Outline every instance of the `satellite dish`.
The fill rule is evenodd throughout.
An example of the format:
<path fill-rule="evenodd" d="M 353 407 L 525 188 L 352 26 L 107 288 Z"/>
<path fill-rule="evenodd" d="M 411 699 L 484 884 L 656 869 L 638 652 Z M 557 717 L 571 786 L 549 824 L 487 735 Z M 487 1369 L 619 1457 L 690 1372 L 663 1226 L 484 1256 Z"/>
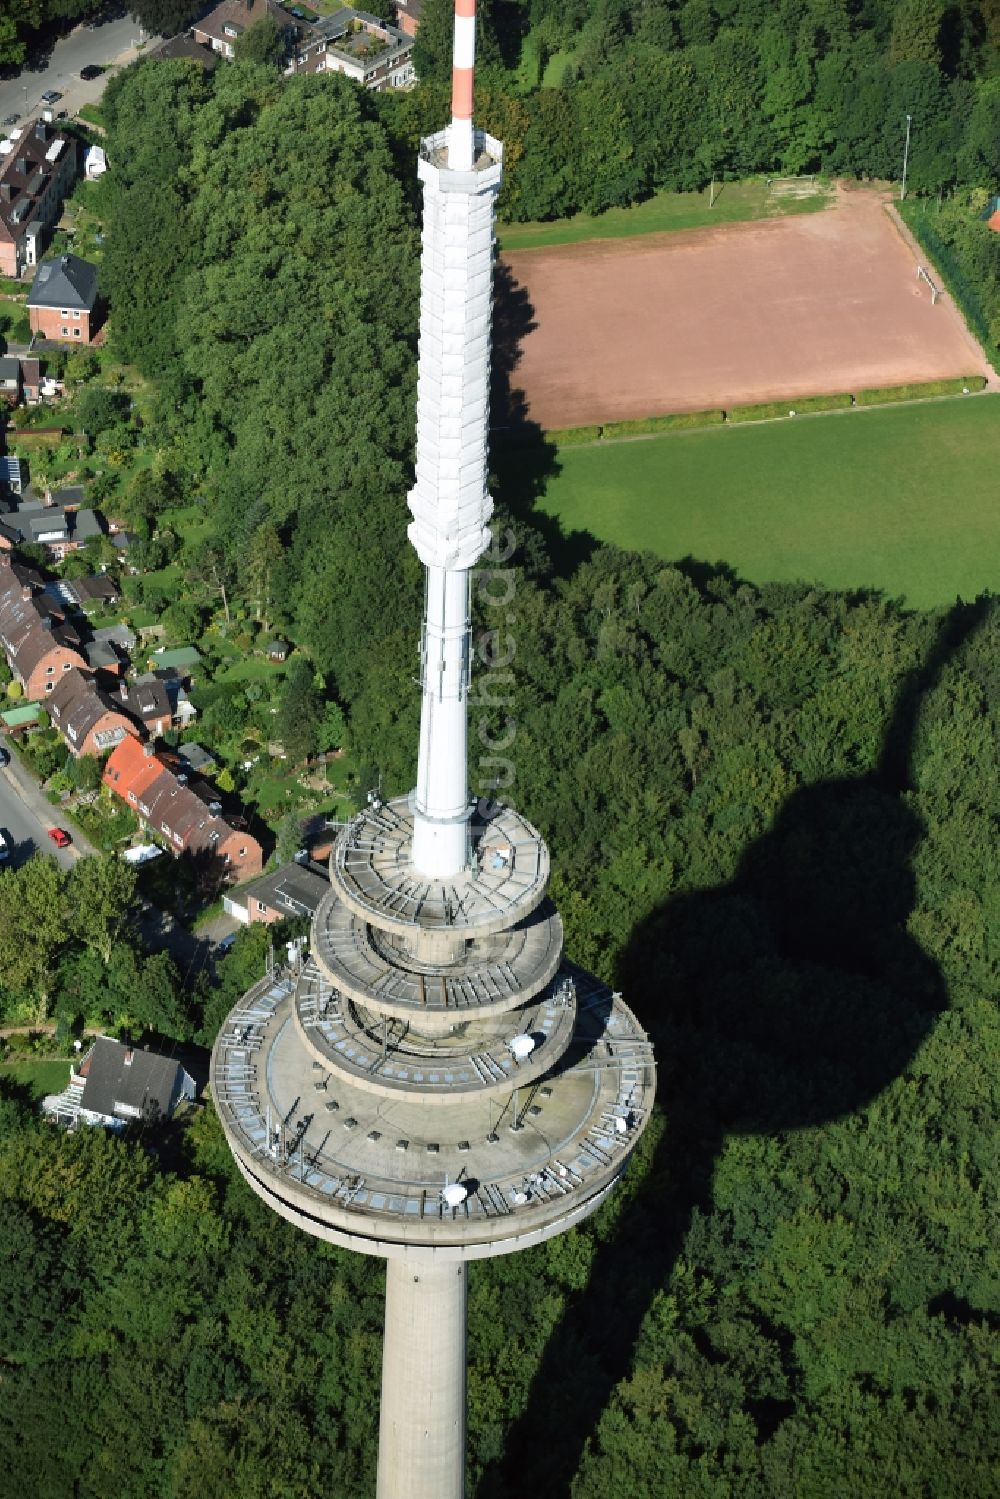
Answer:
<path fill-rule="evenodd" d="M 628 1127 L 628 1122 L 626 1118 L 620 1116 L 615 1118 L 615 1128 L 617 1133 L 622 1134 L 627 1133 Z"/>
<path fill-rule="evenodd" d="M 516 1189 L 511 1191 L 511 1200 L 514 1205 L 519 1206 L 526 1204 L 528 1200 L 528 1195 L 524 1192 Z"/>
<path fill-rule="evenodd" d="M 454 1183 L 443 1187 L 442 1198 L 446 1205 L 452 1208 L 456 1208 L 464 1202 L 468 1195 L 468 1189 L 460 1183 Z"/>
<path fill-rule="evenodd" d="M 536 1043 L 532 1036 L 525 1034 L 517 1034 L 507 1044 L 516 1061 L 523 1061 L 533 1052 Z"/>

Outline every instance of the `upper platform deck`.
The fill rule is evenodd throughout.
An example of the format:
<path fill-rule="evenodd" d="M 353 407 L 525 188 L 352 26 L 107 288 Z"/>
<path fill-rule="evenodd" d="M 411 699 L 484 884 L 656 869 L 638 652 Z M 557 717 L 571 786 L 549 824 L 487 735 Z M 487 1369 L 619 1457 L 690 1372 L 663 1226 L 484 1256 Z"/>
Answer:
<path fill-rule="evenodd" d="M 480 936 L 510 928 L 530 914 L 545 897 L 550 869 L 547 847 L 537 830 L 513 808 L 501 807 L 485 821 L 474 814 L 470 822 L 470 866 L 447 880 L 429 879 L 412 864 L 413 815 L 407 797 L 388 802 L 376 802 L 355 817 L 339 836 L 330 861 L 330 884 L 342 901 L 372 926 L 407 937 L 421 930 L 441 930 L 455 936 Z"/>

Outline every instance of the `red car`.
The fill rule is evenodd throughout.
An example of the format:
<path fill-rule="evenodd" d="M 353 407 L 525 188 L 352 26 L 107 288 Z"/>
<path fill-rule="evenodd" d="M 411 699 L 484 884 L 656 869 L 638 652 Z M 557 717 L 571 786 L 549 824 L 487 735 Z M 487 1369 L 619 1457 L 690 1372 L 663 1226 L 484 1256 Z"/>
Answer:
<path fill-rule="evenodd" d="M 49 838 L 55 843 L 57 847 L 63 848 L 69 845 L 71 841 L 69 834 L 63 829 L 56 827 L 47 829 Z"/>

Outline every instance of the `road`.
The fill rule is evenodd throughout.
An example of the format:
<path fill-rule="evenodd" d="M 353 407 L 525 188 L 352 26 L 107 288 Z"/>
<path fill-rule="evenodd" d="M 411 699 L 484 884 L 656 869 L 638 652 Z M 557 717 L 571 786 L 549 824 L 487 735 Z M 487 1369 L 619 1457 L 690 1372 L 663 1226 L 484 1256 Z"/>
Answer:
<path fill-rule="evenodd" d="M 14 866 L 21 864 L 35 851 L 53 855 L 64 869 L 70 869 L 81 855 L 95 852 L 91 845 L 76 832 L 70 832 L 74 842 L 66 849 L 58 849 L 47 836 L 47 828 L 60 824 L 58 810 L 49 803 L 29 774 L 12 753 L 9 765 L 0 770 L 0 825 L 11 846 L 9 863 Z"/>
<path fill-rule="evenodd" d="M 89 83 L 82 82 L 79 77 L 80 70 L 89 64 L 108 68 L 112 63 L 122 67 L 135 59 L 139 29 L 135 21 L 127 16 L 92 27 L 80 26 L 56 43 L 50 56 L 35 70 L 29 62 L 18 77 L 0 82 L 0 120 L 16 113 L 23 119 L 42 110 L 41 93 L 54 89 L 65 96 L 52 108 L 75 112 L 85 103 L 99 101 L 108 80 L 107 73 Z"/>

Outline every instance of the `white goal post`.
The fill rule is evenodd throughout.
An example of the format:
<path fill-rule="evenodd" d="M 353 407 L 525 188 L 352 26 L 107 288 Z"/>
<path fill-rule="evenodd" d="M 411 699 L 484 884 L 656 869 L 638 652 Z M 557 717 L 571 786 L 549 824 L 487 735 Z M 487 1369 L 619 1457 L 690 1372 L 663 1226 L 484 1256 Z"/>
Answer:
<path fill-rule="evenodd" d="M 935 305 L 940 294 L 940 290 L 924 266 L 918 265 L 916 271 L 917 281 L 924 280 L 931 291 L 931 297 L 932 305 Z"/>

